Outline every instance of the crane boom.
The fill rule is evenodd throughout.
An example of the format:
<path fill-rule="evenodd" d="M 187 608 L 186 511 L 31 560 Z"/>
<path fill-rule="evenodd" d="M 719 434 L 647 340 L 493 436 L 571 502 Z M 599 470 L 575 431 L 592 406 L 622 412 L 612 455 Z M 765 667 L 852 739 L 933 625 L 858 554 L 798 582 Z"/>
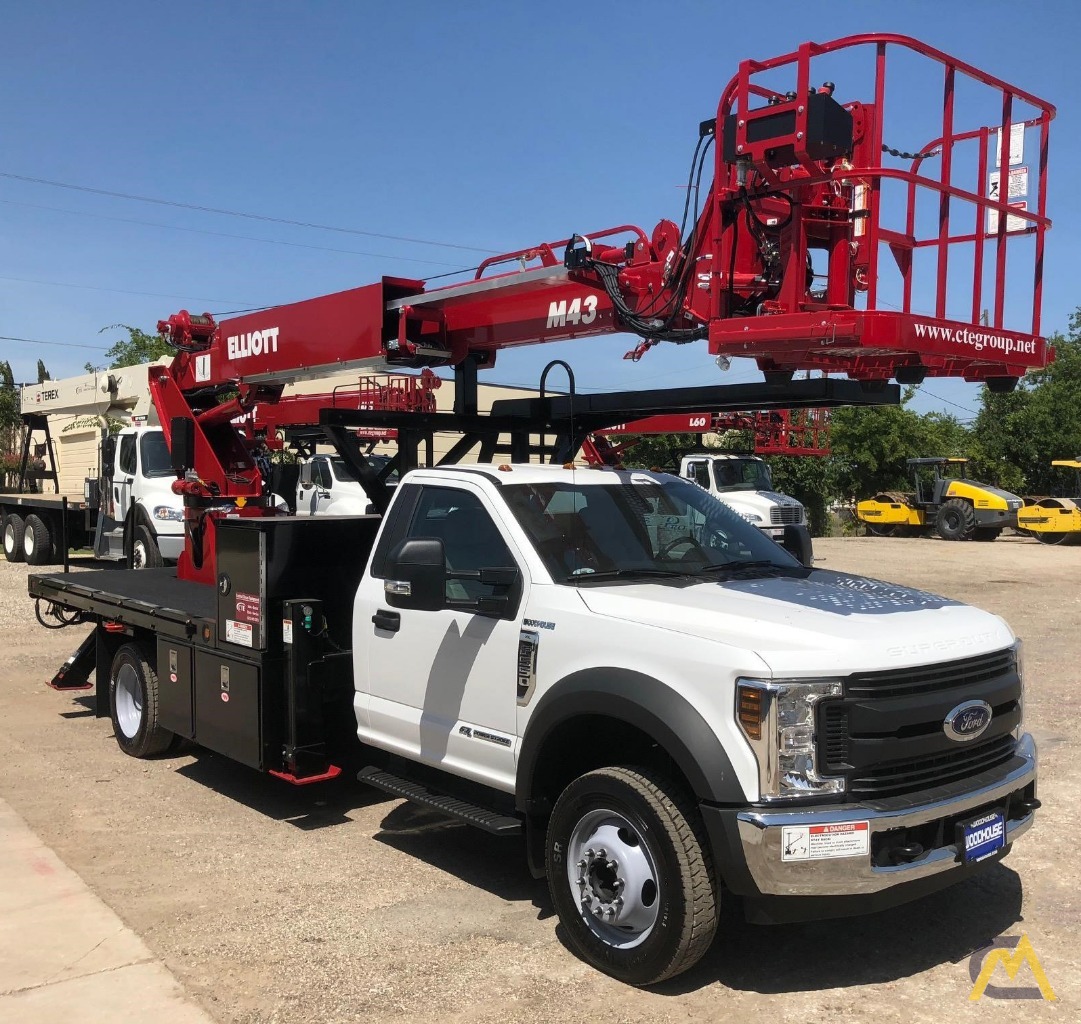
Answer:
<path fill-rule="evenodd" d="M 152 372 L 151 389 L 176 460 L 188 477 L 178 482 L 200 524 L 210 509 L 240 500 L 242 514 L 260 514 L 258 473 L 229 421 L 257 404 L 278 401 L 285 383 L 349 369 L 453 366 L 461 386 L 455 403 L 468 410 L 477 369 L 490 368 L 502 348 L 626 332 L 640 339 L 626 357 L 637 360 L 660 342 L 704 341 L 716 357 L 753 357 L 769 383 L 784 383 L 798 370 L 822 370 L 870 383 L 921 383 L 927 376 L 957 376 L 1008 391 L 1020 376 L 1054 358 L 1040 331 L 1049 127 L 1055 108 L 1038 97 L 907 36 L 871 33 L 802 47 L 774 59 L 743 62 L 721 97 L 715 116 L 700 123 L 682 224 L 662 219 L 651 232 L 626 224 L 511 251 L 483 261 L 468 281 L 431 287 L 423 280 L 386 277 L 373 284 L 222 320 L 180 312 L 158 324 L 179 352 L 169 368 Z M 900 153 L 884 143 L 887 54 L 916 55 L 927 74 L 942 81 L 942 97 L 915 153 Z M 1016 126 L 1039 141 L 1031 197 L 1020 208 L 987 186 L 992 161 L 1011 166 Z M 839 52 L 869 58 L 873 81 L 866 97 L 839 102 L 832 81 L 814 86 L 812 69 Z M 1005 326 L 1007 253 L 1025 239 L 1032 268 L 1026 321 Z M 987 110 L 986 121 L 962 125 L 954 95 L 962 82 L 982 97 L 964 110 Z M 962 308 L 946 297 L 959 281 L 972 303 Z M 934 224 L 917 215 L 917 205 L 938 209 Z M 701 180 L 711 163 L 713 180 L 699 202 Z M 885 196 L 900 196 L 892 221 Z M 223 390 L 234 388 L 237 397 L 218 404 Z"/>

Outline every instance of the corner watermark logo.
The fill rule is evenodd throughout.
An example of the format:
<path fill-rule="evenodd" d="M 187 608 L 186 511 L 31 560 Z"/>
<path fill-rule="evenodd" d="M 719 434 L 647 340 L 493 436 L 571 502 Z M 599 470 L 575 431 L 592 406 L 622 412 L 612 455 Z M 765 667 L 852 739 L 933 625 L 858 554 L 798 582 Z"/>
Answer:
<path fill-rule="evenodd" d="M 970 976 L 974 984 L 968 998 L 972 1001 L 978 1001 L 985 996 L 995 999 L 1041 999 L 1052 1002 L 1057 999 L 1045 972 L 1027 935 L 1023 933 L 1019 938 L 1015 936 L 1000 936 L 988 946 L 976 951 L 970 958 L 969 967 Z M 1018 984 L 1002 985 L 992 984 L 991 980 L 999 965 L 1003 966 L 1008 981 L 1014 983 L 1021 969 L 1027 963 L 1036 986 Z"/>

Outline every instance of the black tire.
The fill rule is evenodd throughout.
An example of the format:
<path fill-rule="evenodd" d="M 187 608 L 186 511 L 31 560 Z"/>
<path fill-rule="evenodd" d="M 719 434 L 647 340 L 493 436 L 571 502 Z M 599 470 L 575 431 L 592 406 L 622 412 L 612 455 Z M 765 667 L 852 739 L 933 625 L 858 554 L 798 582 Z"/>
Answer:
<path fill-rule="evenodd" d="M 37 566 L 53 564 L 53 542 L 49 526 L 37 514 L 31 514 L 26 517 L 23 541 L 23 548 L 26 562 L 31 565 Z"/>
<path fill-rule="evenodd" d="M 1055 532 L 1033 531 L 1030 535 L 1036 538 L 1040 543 L 1048 545 L 1057 545 L 1065 543 L 1070 534 L 1063 532 Z"/>
<path fill-rule="evenodd" d="M 164 563 L 154 535 L 151 529 L 145 525 L 137 525 L 134 531 L 132 546 L 132 564 L 135 569 L 162 567 Z"/>
<path fill-rule="evenodd" d="M 868 532 L 871 535 L 879 537 L 887 537 L 894 536 L 898 529 L 897 524 L 891 524 L 873 523 L 864 521 Z"/>
<path fill-rule="evenodd" d="M 21 563 L 26 559 L 23 545 L 25 525 L 23 518 L 19 515 L 14 513 L 8 515 L 3 522 L 3 539 L 4 553 L 7 561 L 14 563 Z"/>
<path fill-rule="evenodd" d="M 140 644 L 130 643 L 120 647 L 113 658 L 109 680 L 109 698 L 110 714 L 117 743 L 124 752 L 134 757 L 143 758 L 163 753 L 171 746 L 174 734 L 159 725 L 159 684 L 155 669 L 147 658 L 145 649 Z"/>
<path fill-rule="evenodd" d="M 967 502 L 962 499 L 950 499 L 941 506 L 936 516 L 935 530 L 943 540 L 958 541 L 971 540 L 976 530 L 976 520 L 974 508 Z"/>
<path fill-rule="evenodd" d="M 975 541 L 988 542 L 992 542 L 998 539 L 1001 532 L 1001 528 L 988 527 L 976 529 L 974 535 Z"/>
<path fill-rule="evenodd" d="M 573 951 L 590 965 L 626 983 L 638 986 L 655 984 L 689 969 L 705 954 L 713 940 L 717 925 L 718 899 L 708 847 L 698 810 L 680 788 L 645 768 L 609 767 L 588 773 L 571 782 L 556 801 L 546 837 L 546 867 L 552 899 Z M 638 916 L 639 929 L 616 920 L 625 911 Z M 590 900 L 591 911 L 583 911 L 584 900 Z M 615 845 L 610 861 L 607 845 Z"/>

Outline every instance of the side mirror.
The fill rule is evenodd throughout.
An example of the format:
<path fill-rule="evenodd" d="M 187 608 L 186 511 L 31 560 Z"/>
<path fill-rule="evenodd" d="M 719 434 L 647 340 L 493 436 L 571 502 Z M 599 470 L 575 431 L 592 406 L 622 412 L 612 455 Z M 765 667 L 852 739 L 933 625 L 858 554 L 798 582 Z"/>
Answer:
<path fill-rule="evenodd" d="M 101 454 L 101 477 L 111 479 L 114 474 L 114 469 L 117 439 L 115 435 L 109 435 L 102 441 Z"/>
<path fill-rule="evenodd" d="M 384 582 L 385 599 L 392 607 L 430 611 L 440 610 L 447 607 L 445 553 L 443 541 L 437 538 L 413 538 L 402 541 L 390 553 L 386 567 L 387 577 Z"/>
<path fill-rule="evenodd" d="M 299 467 L 299 471 L 298 482 L 301 487 L 307 488 L 312 486 L 312 482 L 313 468 L 311 462 L 302 462 Z"/>
<path fill-rule="evenodd" d="M 782 547 L 792 555 L 803 565 L 807 567 L 813 567 L 813 548 L 812 541 L 808 528 L 802 525 L 789 524 L 784 527 L 783 538 L 780 543 Z"/>

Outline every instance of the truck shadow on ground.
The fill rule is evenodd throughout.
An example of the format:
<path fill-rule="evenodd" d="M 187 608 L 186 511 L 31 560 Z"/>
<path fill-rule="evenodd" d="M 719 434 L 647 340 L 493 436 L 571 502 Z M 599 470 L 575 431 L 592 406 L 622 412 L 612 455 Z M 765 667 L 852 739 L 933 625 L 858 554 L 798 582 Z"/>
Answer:
<path fill-rule="evenodd" d="M 528 869 L 524 838 L 519 836 L 503 837 L 490 834 L 426 808 L 405 803 L 394 808 L 382 821 L 375 840 L 400 852 L 418 859 L 509 902 L 530 901 L 538 911 L 537 920 L 543 920 L 554 916 L 546 881 L 532 878 Z"/>
<path fill-rule="evenodd" d="M 332 826 L 352 823 L 350 812 L 393 800 L 388 795 L 358 783 L 348 768 L 336 779 L 305 786 L 296 786 L 253 769 L 240 767 L 234 761 L 196 746 L 188 752 L 195 759 L 176 768 L 176 773 L 274 820 L 285 822 L 305 831 L 312 831 Z"/>
<path fill-rule="evenodd" d="M 743 921 L 741 905 L 732 898 L 722 908 L 718 937 L 710 951 L 695 968 L 651 990 L 662 995 L 680 995 L 717 983 L 731 989 L 767 994 L 810 991 L 885 983 L 910 977 L 945 963 L 964 964 L 972 954 L 1021 921 L 1022 883 L 1016 872 L 998 863 L 981 874 L 951 888 L 903 906 L 865 916 L 787 925 L 749 925 Z"/>

